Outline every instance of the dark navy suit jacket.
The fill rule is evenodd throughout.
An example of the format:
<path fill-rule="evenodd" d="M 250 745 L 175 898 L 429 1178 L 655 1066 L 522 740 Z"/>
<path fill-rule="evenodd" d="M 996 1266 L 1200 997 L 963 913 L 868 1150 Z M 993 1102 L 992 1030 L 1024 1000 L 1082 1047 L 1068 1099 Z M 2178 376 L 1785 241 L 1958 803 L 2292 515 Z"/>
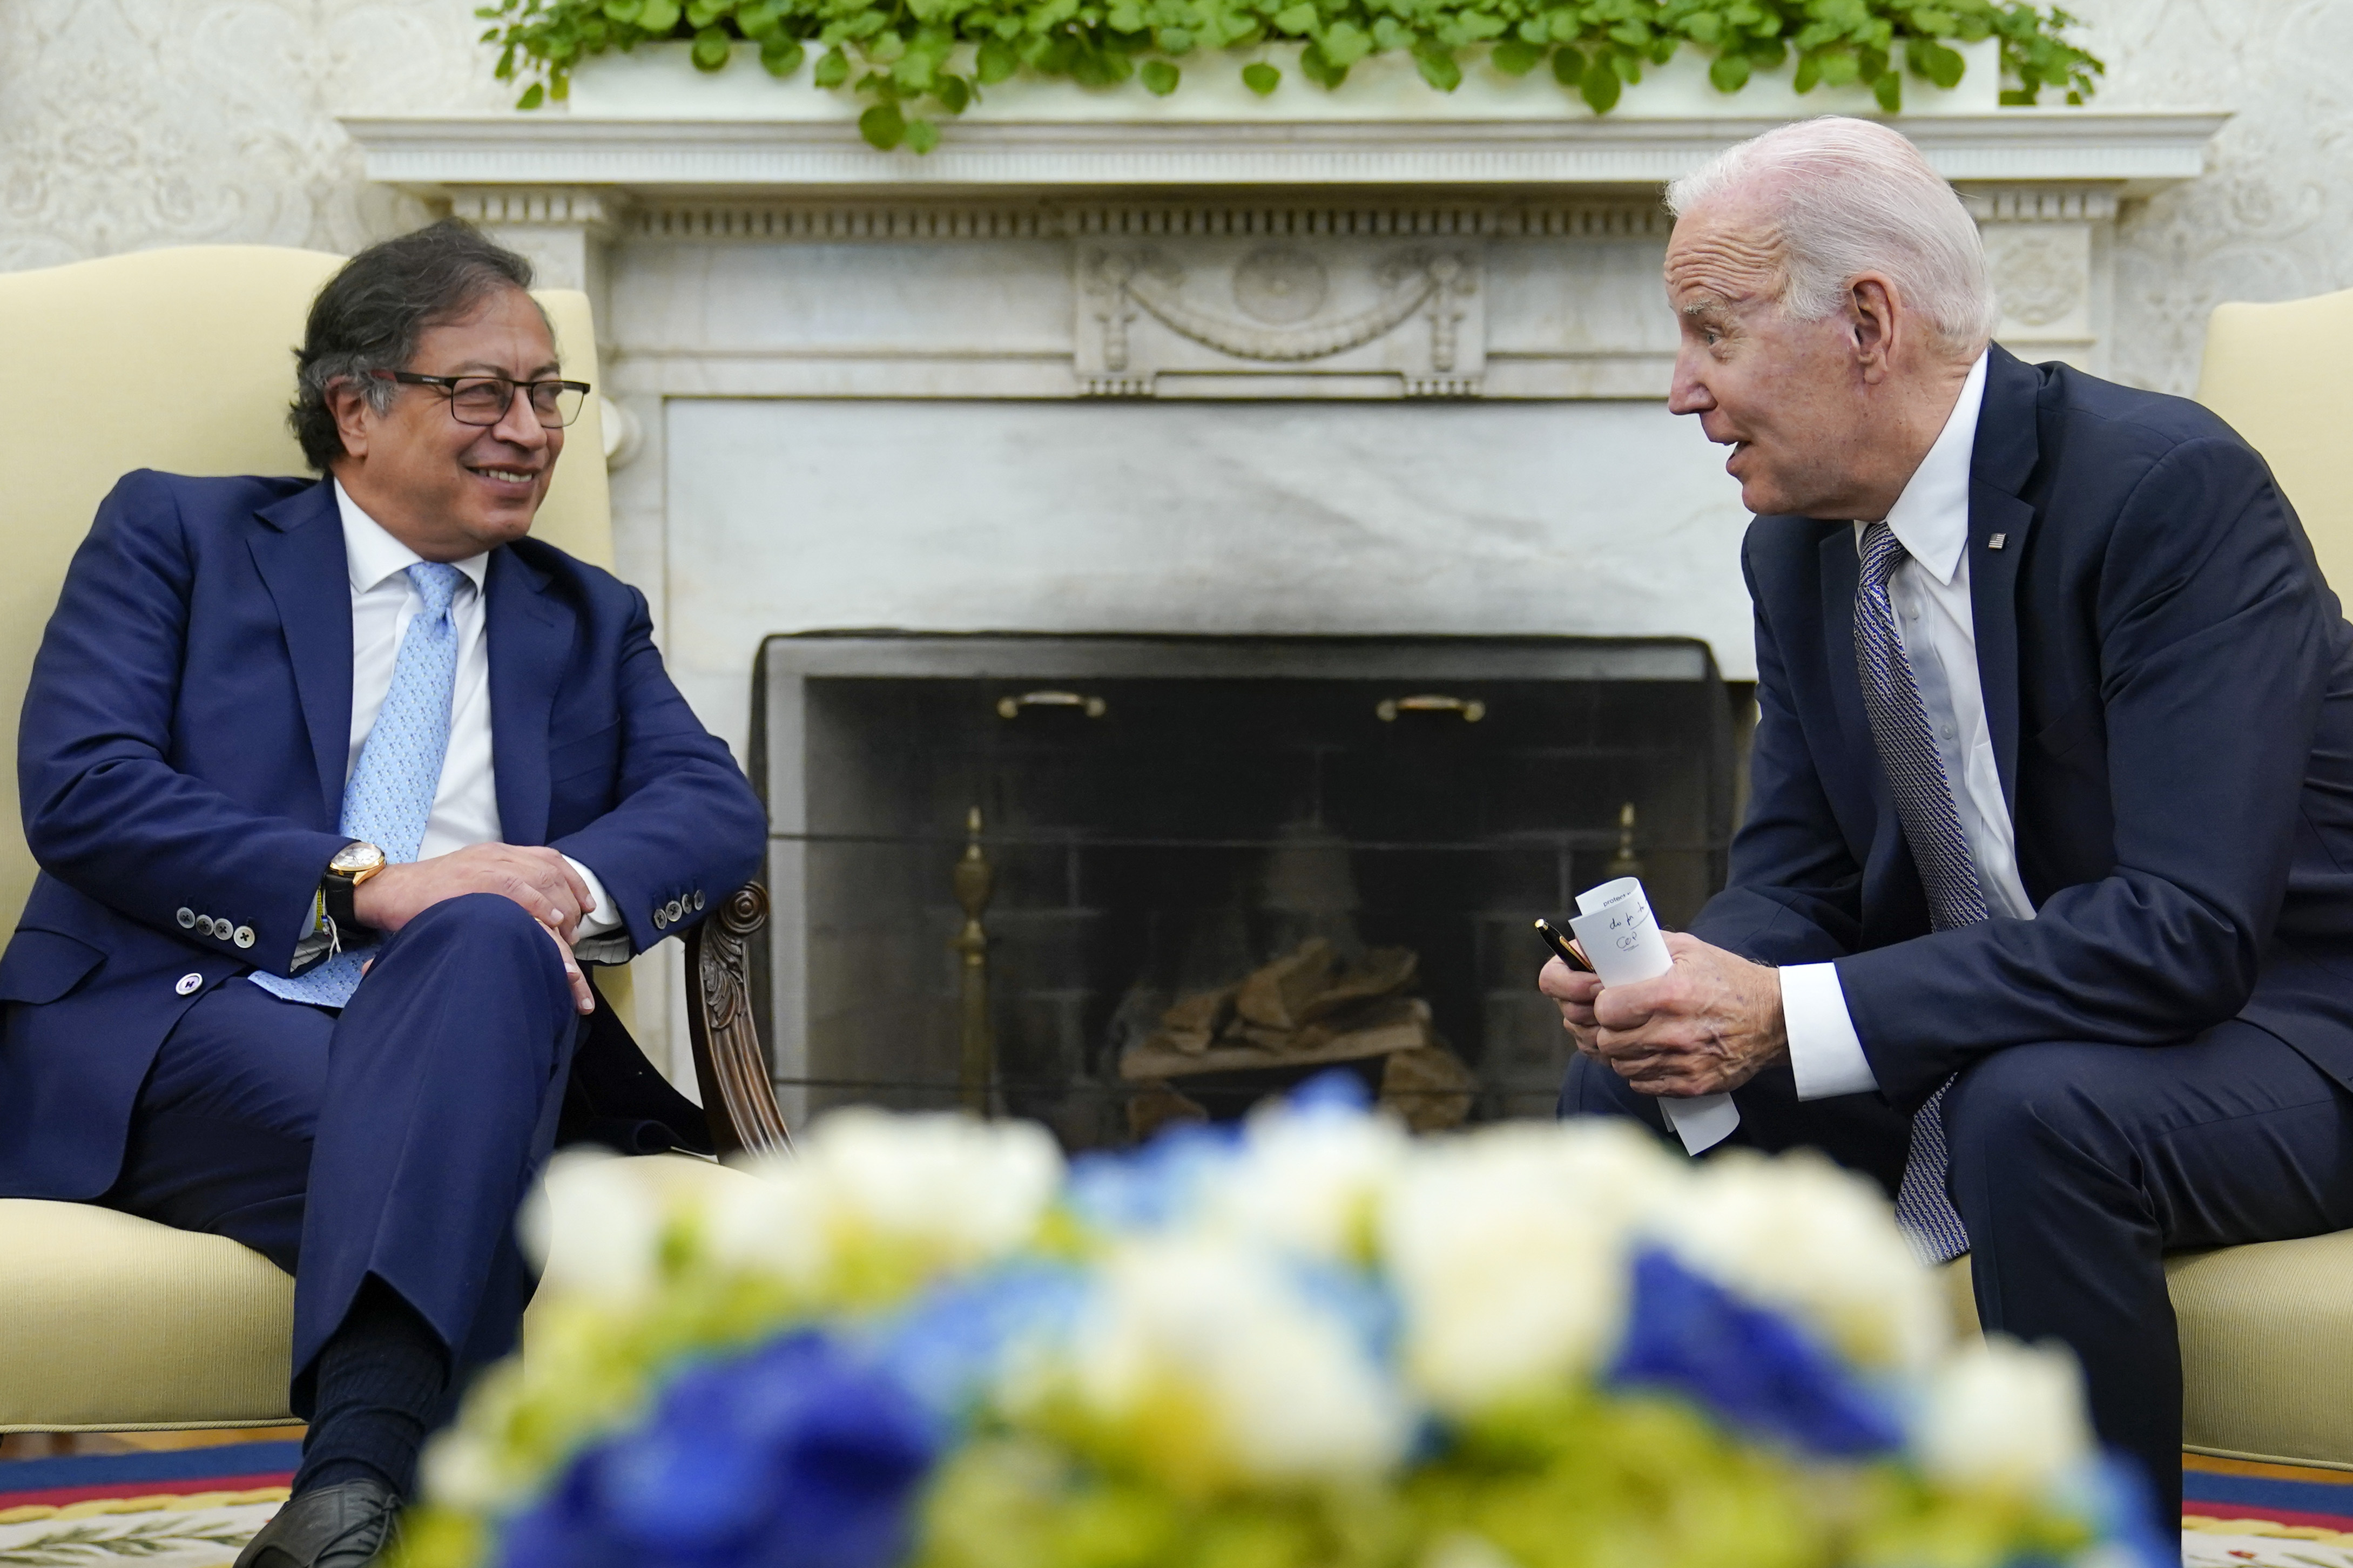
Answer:
<path fill-rule="evenodd" d="M 140 471 L 117 485 L 74 558 L 34 668 L 20 728 L 19 781 L 26 838 L 42 870 L 0 964 L 0 1194 L 87 1200 L 114 1183 L 135 1098 L 161 1043 L 194 999 L 176 984 L 190 973 L 209 984 L 250 966 L 289 973 L 325 863 L 345 839 L 337 829 L 348 756 L 353 658 L 350 595 L 341 521 L 329 483 L 296 479 L 195 479 Z M 696 719 L 664 672 L 642 595 L 603 571 L 528 539 L 491 552 L 484 591 L 497 799 L 506 842 L 554 847 L 597 872 L 636 951 L 663 938 L 653 913 L 673 899 L 716 900 L 754 875 L 764 843 L 764 814 L 728 751 Z M 613 1082 L 659 1085 L 632 1048 Z M 214 916 L 219 937 L 182 928 L 182 908 Z M 247 950 L 229 934 L 243 925 L 256 935 Z"/>
<path fill-rule="evenodd" d="M 2353 638 L 2298 523 L 2259 455 L 2218 418 L 2189 402 L 2114 386 L 2062 365 L 2030 366 L 1994 347 L 1971 465 L 1968 552 L 1979 677 L 2023 883 L 2039 913 L 1936 934 L 1869 731 L 1853 658 L 1852 616 L 1858 563 L 1850 523 L 1762 515 L 1748 531 L 1743 559 L 1756 611 L 1759 704 L 1749 813 L 1733 847 L 1729 885 L 1692 924 L 1694 935 L 1765 963 L 1834 962 L 1860 1040 L 1884 1094 L 1907 1106 L 1986 1051 L 2054 1040 L 2161 1047 L 2237 1016 L 2278 1036 L 2337 1081 L 2353 1088 Z"/>

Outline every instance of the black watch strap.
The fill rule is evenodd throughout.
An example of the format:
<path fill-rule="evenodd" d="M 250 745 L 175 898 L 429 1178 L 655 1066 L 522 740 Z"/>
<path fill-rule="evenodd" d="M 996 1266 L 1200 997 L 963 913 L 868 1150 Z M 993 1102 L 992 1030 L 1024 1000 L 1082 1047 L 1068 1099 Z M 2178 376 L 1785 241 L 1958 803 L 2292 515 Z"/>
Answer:
<path fill-rule="evenodd" d="M 322 879 L 321 887 L 322 910 L 326 918 L 333 922 L 339 932 L 349 935 L 356 932 L 359 925 L 355 911 L 356 881 L 348 874 L 330 869 Z"/>

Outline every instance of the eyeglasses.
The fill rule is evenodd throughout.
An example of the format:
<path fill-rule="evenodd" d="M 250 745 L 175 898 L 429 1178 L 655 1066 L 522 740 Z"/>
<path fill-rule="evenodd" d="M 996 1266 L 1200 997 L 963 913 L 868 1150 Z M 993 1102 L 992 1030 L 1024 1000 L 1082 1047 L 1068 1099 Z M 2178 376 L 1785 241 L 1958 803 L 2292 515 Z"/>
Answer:
<path fill-rule="evenodd" d="M 428 386 L 442 392 L 455 420 L 472 426 L 496 426 L 505 416 L 518 390 L 526 394 L 532 411 L 544 428 L 563 428 L 578 418 L 592 386 L 586 383 L 560 380 L 517 382 L 501 376 L 480 375 L 448 377 L 379 369 L 370 372 L 373 376 L 404 384 Z"/>

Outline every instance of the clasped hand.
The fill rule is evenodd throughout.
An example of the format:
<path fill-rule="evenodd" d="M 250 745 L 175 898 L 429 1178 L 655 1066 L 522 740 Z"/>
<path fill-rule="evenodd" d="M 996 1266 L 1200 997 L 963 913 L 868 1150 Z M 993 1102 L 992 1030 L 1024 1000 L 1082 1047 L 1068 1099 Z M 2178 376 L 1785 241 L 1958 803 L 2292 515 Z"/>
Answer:
<path fill-rule="evenodd" d="M 485 892 L 510 899 L 545 928 L 558 948 L 575 1005 L 583 1016 L 594 1012 L 595 995 L 571 949 L 580 919 L 595 902 L 586 883 L 558 851 L 549 847 L 482 843 L 422 861 L 388 865 L 356 889 L 353 909 L 362 925 L 390 934 L 436 903 L 468 894 Z"/>
<path fill-rule="evenodd" d="M 1605 988 L 1596 975 L 1573 970 L 1556 957 L 1546 963 L 1538 978 L 1539 989 L 1555 1001 L 1580 1051 L 1604 1061 L 1639 1092 L 1656 1096 L 1690 1097 L 1736 1089 L 1788 1052 L 1778 973 L 1681 932 L 1663 936 L 1674 965 L 1669 973 L 1648 981 Z"/>

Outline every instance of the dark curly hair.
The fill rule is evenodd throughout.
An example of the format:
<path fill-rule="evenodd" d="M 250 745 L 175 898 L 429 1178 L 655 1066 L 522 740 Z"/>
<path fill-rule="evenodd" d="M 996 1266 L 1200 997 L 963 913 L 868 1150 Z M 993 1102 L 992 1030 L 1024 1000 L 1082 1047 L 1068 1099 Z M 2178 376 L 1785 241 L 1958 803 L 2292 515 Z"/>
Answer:
<path fill-rule="evenodd" d="M 397 386 L 369 373 L 406 368 L 426 330 L 462 317 L 482 299 L 504 288 L 529 289 L 534 274 L 528 259 L 496 244 L 470 225 L 453 217 L 372 246 L 351 258 L 322 288 L 309 312 L 304 342 L 296 352 L 298 385 L 288 420 L 311 466 L 322 473 L 345 451 L 327 395 L 337 383 L 355 382 L 377 413 L 388 408 Z"/>

